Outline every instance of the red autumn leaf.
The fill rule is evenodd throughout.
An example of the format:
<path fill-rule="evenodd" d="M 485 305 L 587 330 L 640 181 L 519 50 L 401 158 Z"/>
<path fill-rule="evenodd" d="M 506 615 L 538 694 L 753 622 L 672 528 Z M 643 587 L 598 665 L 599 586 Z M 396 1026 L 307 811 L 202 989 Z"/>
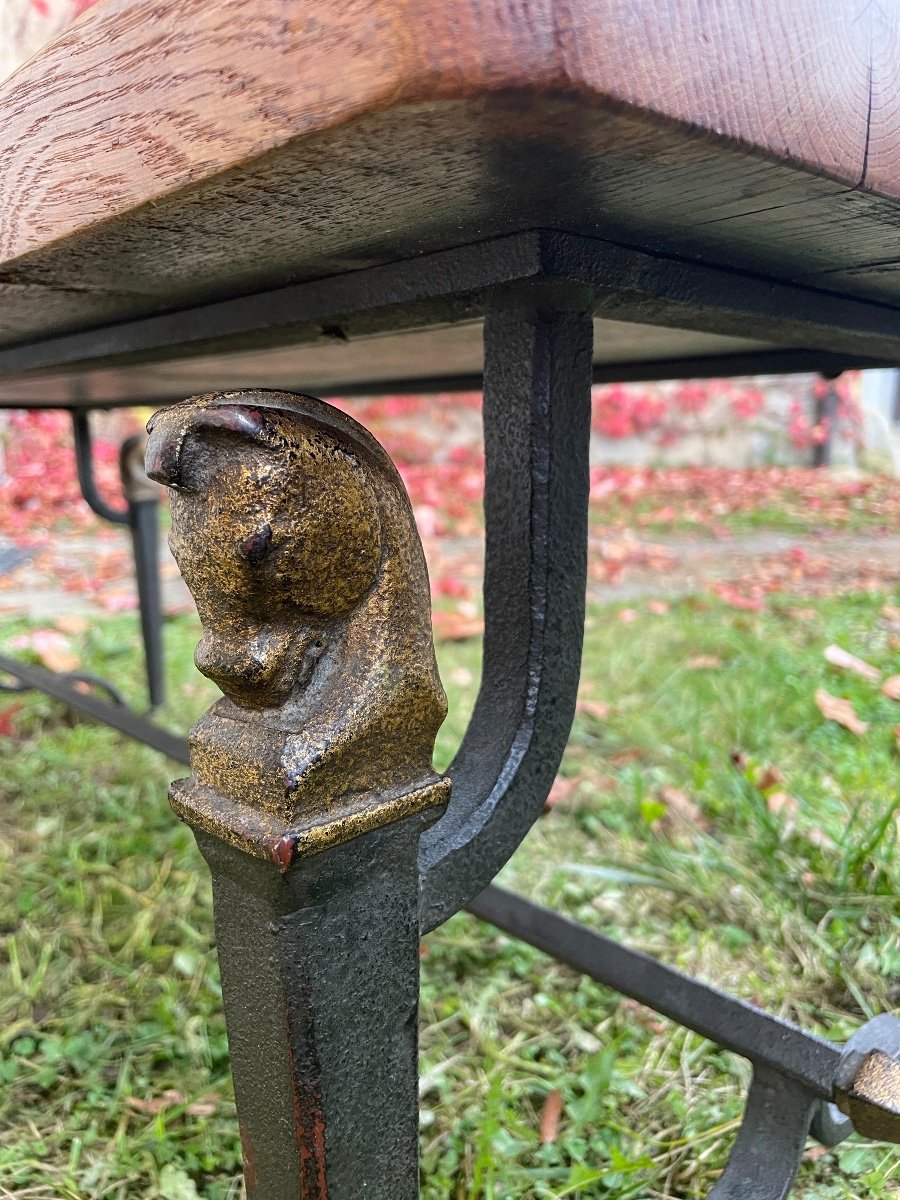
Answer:
<path fill-rule="evenodd" d="M 775 788 L 784 783 L 784 778 L 781 772 L 776 766 L 769 764 L 758 769 L 754 777 L 754 783 L 757 788 L 764 793 L 770 789 Z"/>
<path fill-rule="evenodd" d="M 22 703 L 17 701 L 0 710 L 0 737 L 7 738 L 13 738 L 16 733 L 15 717 L 22 707 Z"/>
<path fill-rule="evenodd" d="M 733 586 L 726 584 L 715 584 L 712 590 L 723 602 L 732 607 L 742 610 L 756 612 L 761 612 L 764 606 L 763 601 L 760 597 L 744 595 L 736 590 Z"/>

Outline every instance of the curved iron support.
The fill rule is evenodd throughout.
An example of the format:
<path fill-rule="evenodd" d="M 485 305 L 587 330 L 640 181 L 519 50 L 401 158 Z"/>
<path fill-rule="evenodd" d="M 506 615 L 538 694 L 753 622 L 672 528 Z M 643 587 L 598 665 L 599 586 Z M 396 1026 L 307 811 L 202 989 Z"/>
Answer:
<path fill-rule="evenodd" d="M 126 525 L 130 522 L 128 509 L 114 509 L 106 503 L 97 490 L 93 467 L 93 445 L 90 424 L 89 409 L 72 409 L 73 435 L 77 475 L 82 496 L 92 511 L 102 519 L 112 523 Z"/>
<path fill-rule="evenodd" d="M 540 814 L 559 765 L 572 722 L 580 671 L 586 567 L 592 328 L 589 313 L 574 308 L 542 311 L 537 301 L 495 300 L 486 313 L 484 390 L 485 496 L 484 657 L 481 688 L 467 733 L 448 773 L 454 786 L 447 814 L 423 836 L 420 853 L 422 932 L 433 929 L 477 895 L 498 872 Z"/>
<path fill-rule="evenodd" d="M 724 1172 L 708 1194 L 708 1200 L 785 1200 L 789 1193 L 807 1142 L 812 1121 L 819 1103 L 818 1099 L 799 1083 L 772 1069 L 757 1066 L 754 1070 L 743 1121 Z"/>
<path fill-rule="evenodd" d="M 809 1135 L 831 1147 L 853 1133 L 900 1143 L 900 1019 L 887 1014 L 875 1018 L 860 1028 L 843 1048 L 547 909 L 492 885 L 467 905 L 470 912 L 601 983 L 640 1002 L 752 1062 L 754 1072 L 742 1125 L 726 1168 L 708 1200 L 782 1200 L 788 1193 Z"/>
<path fill-rule="evenodd" d="M 163 617 L 159 554 L 159 487 L 147 477 L 144 467 L 146 436 L 141 434 L 127 438 L 122 444 L 119 463 L 123 491 L 127 504 L 127 519 L 131 534 L 148 691 L 151 711 L 163 703 L 165 696 L 165 679 L 163 637 Z"/>
<path fill-rule="evenodd" d="M 105 521 L 130 527 L 150 710 L 157 708 L 165 700 L 165 679 L 162 634 L 163 620 L 159 565 L 159 488 L 147 478 L 143 463 L 146 438 L 141 434 L 128 437 L 120 447 L 119 468 L 126 508 L 121 510 L 113 508 L 104 501 L 97 490 L 93 467 L 93 448 L 89 409 L 72 409 L 73 435 L 78 480 L 82 495 L 91 510 Z"/>

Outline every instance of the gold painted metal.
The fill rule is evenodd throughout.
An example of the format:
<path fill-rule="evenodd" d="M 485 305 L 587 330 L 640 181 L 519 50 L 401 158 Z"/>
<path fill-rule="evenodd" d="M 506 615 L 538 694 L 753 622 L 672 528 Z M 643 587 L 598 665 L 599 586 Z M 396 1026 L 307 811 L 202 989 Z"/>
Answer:
<path fill-rule="evenodd" d="M 896 1143 L 900 1142 L 900 1062 L 882 1050 L 875 1049 L 863 1054 L 849 1055 L 847 1063 L 842 1065 L 835 1088 L 835 1101 L 839 1109 L 851 1119 L 855 1131 L 868 1138 Z"/>
<path fill-rule="evenodd" d="M 286 870 L 299 858 L 414 813 L 446 804 L 451 784 L 432 770 L 433 743 L 447 708 L 435 662 L 427 572 L 408 497 L 390 458 L 370 434 L 350 417 L 312 397 L 272 391 L 246 391 L 203 395 L 157 412 L 148 425 L 147 471 L 171 490 L 171 548 L 195 599 L 204 631 L 194 661 L 226 694 L 199 721 L 190 734 L 192 776 L 171 786 L 172 807 L 186 820 Z"/>

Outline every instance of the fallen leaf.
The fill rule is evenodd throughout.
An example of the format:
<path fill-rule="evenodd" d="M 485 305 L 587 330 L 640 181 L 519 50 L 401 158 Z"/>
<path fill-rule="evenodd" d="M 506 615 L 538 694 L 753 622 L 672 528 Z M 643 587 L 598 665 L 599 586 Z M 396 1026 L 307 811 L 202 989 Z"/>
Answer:
<path fill-rule="evenodd" d="M 624 998 L 620 1001 L 619 1008 L 627 1013 L 642 1027 L 657 1035 L 663 1035 L 667 1029 L 666 1022 L 659 1017 L 654 1011 L 641 1003 L 630 998 Z"/>
<path fill-rule="evenodd" d="M 555 1143 L 558 1137 L 560 1122 L 563 1110 L 563 1101 L 562 1092 L 558 1089 L 554 1089 L 546 1095 L 542 1108 L 540 1122 L 540 1140 L 543 1145 Z"/>
<path fill-rule="evenodd" d="M 61 615 L 56 618 L 54 623 L 57 630 L 68 635 L 79 635 L 86 632 L 90 626 L 88 619 L 82 615 L 70 613 Z"/>
<path fill-rule="evenodd" d="M 881 689 L 882 693 L 888 698 L 895 701 L 900 701 L 900 675 L 894 675 L 887 678 L 884 682 Z"/>
<path fill-rule="evenodd" d="M 555 779 L 545 802 L 544 811 L 549 811 L 568 798 L 581 782 L 580 778 L 569 778 L 559 775 Z"/>
<path fill-rule="evenodd" d="M 206 1117 L 214 1115 L 218 1109 L 218 1098 L 213 1094 L 209 1094 L 186 1106 L 186 1113 L 191 1116 Z"/>
<path fill-rule="evenodd" d="M 708 669 L 714 669 L 722 666 L 722 660 L 719 656 L 710 654 L 699 654 L 693 656 L 687 660 L 686 666 L 691 669 L 699 670 Z"/>
<path fill-rule="evenodd" d="M 609 705 L 601 701 L 579 700 L 576 706 L 576 711 L 587 715 L 598 721 L 603 721 L 608 717 L 611 710 Z"/>
<path fill-rule="evenodd" d="M 766 804 L 769 811 L 774 815 L 780 815 L 786 813 L 793 814 L 799 810 L 799 805 L 796 799 L 788 793 L 781 791 L 775 791 L 770 793 L 766 798 Z"/>
<path fill-rule="evenodd" d="M 11 646 L 17 649 L 31 649 L 47 669 L 56 672 L 65 673 L 77 670 L 81 663 L 80 657 L 72 650 L 70 641 L 66 636 L 54 629 L 39 629 L 12 639 Z"/>
<path fill-rule="evenodd" d="M 652 600 L 647 603 L 647 610 L 654 615 L 664 615 L 668 614 L 670 610 L 670 606 L 668 602 L 661 600 Z"/>
<path fill-rule="evenodd" d="M 683 790 L 670 786 L 664 786 L 659 792 L 659 800 L 667 812 L 655 823 L 656 827 L 670 835 L 687 832 L 709 832 L 710 825 L 695 802 Z"/>
<path fill-rule="evenodd" d="M 816 1162 L 831 1152 L 829 1147 L 821 1145 L 815 1145 L 807 1148 L 804 1153 L 804 1159 L 812 1162 Z"/>
<path fill-rule="evenodd" d="M 815 694 L 815 702 L 819 710 L 826 719 L 841 725 L 857 736 L 861 736 L 867 732 L 869 724 L 858 717 L 851 703 L 847 700 L 833 695 L 824 689 L 819 688 Z"/>
<path fill-rule="evenodd" d="M 825 660 L 837 668 L 850 671 L 873 682 L 880 680 L 881 672 L 873 666 L 835 644 L 831 644 L 824 649 Z"/>
<path fill-rule="evenodd" d="M 465 667 L 458 667 L 451 671 L 449 678 L 454 684 L 464 687 L 468 686 L 473 682 L 474 678 L 472 671 Z"/>
<path fill-rule="evenodd" d="M 623 623 L 629 624 L 638 620 L 639 614 L 634 609 L 626 608 L 619 611 L 617 619 Z"/>
<path fill-rule="evenodd" d="M 482 619 L 478 617 L 467 617 L 455 612 L 446 612 L 438 610 L 433 615 L 433 627 L 436 638 L 446 641 L 461 641 L 482 636 L 484 630 L 484 624 Z"/>
<path fill-rule="evenodd" d="M 22 703 L 17 701 L 0 710 L 0 737 L 5 738 L 10 738 L 14 737 L 16 732 L 15 717 L 22 707 Z"/>
<path fill-rule="evenodd" d="M 133 591 L 117 590 L 98 597 L 98 602 L 106 611 L 114 613 L 132 610 L 138 606 L 138 600 L 136 595 Z"/>
<path fill-rule="evenodd" d="M 770 764 L 759 768 L 755 773 L 754 782 L 758 790 L 765 793 L 770 789 L 774 788 L 784 783 L 784 778 L 778 767 Z"/>
<path fill-rule="evenodd" d="M 151 1115 L 156 1115 L 170 1108 L 185 1104 L 186 1099 L 182 1093 L 174 1089 L 170 1089 L 165 1091 L 158 1096 L 145 1099 L 133 1096 L 127 1097 L 126 1103 L 129 1108 L 139 1112 Z"/>
<path fill-rule="evenodd" d="M 214 1094 L 207 1094 L 191 1104 L 186 1104 L 186 1098 L 180 1091 L 168 1089 L 156 1097 L 145 1099 L 133 1096 L 126 1099 L 127 1106 L 136 1111 L 150 1115 L 157 1115 L 171 1108 L 185 1106 L 185 1112 L 192 1116 L 213 1116 L 218 1108 L 218 1099 Z"/>
<path fill-rule="evenodd" d="M 641 759 L 644 753 L 640 748 L 634 747 L 629 747 L 609 755 L 607 760 L 611 766 L 621 766 L 633 761 Z"/>
<path fill-rule="evenodd" d="M 747 596 L 737 591 L 733 586 L 726 584 L 718 584 L 713 586 L 711 590 L 725 603 L 732 607 L 742 610 L 753 612 L 761 612 L 764 606 L 763 600 L 757 596 Z"/>
<path fill-rule="evenodd" d="M 888 620 L 892 622 L 900 623 L 900 607 L 888 604 L 885 604 L 881 610 L 881 614 Z"/>
<path fill-rule="evenodd" d="M 816 609 L 805 607 L 807 608 L 792 608 L 787 610 L 787 615 L 794 619 L 806 622 L 813 620 L 817 615 Z"/>

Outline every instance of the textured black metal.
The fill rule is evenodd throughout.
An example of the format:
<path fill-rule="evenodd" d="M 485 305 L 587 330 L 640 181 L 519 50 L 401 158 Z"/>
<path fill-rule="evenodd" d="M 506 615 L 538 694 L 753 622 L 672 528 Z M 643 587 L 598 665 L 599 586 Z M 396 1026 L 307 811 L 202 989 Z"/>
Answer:
<path fill-rule="evenodd" d="M 93 446 L 90 428 L 90 411 L 84 407 L 71 410 L 77 475 L 83 497 L 91 509 L 104 520 L 128 526 L 131 534 L 148 693 L 151 709 L 159 706 L 165 699 L 165 677 L 163 655 L 163 618 L 159 566 L 159 501 L 154 494 L 147 495 L 146 488 L 135 493 L 129 473 L 133 459 L 132 452 L 142 437 L 125 439 L 120 457 L 122 484 L 127 506 L 123 509 L 114 509 L 105 502 L 97 490 L 93 467 Z"/>
<path fill-rule="evenodd" d="M 99 722 L 105 724 L 177 761 L 185 763 L 189 762 L 186 740 L 163 729 L 123 704 L 102 700 L 95 695 L 78 689 L 71 680 L 77 681 L 79 676 L 69 677 L 26 664 L 5 655 L 0 655 L 0 671 L 22 681 L 27 687 L 39 690 L 64 703 L 74 710 Z M 89 679 L 91 686 L 102 686 L 108 690 L 106 682 Z"/>
<path fill-rule="evenodd" d="M 813 1097 L 830 1102 L 842 1048 L 760 1009 L 701 982 L 564 917 L 493 885 L 466 906 L 472 913 L 615 990 L 633 998 L 763 1068 L 776 1070 L 782 1077 L 794 1080 Z"/>
<path fill-rule="evenodd" d="M 756 1067 L 741 1128 L 723 1174 L 709 1193 L 709 1200 L 783 1200 L 789 1193 L 806 1144 L 817 1101 L 800 1083 L 770 1069 Z"/>
<path fill-rule="evenodd" d="M 114 509 L 105 502 L 97 490 L 93 466 L 93 442 L 90 427 L 90 414 L 88 409 L 72 409 L 73 437 L 77 475 L 81 492 L 85 501 L 94 513 L 108 522 L 125 525 L 129 523 L 128 508 Z"/>
<path fill-rule="evenodd" d="M 449 772 L 454 787 L 446 816 L 422 838 L 422 931 L 434 928 L 481 890 L 503 865 L 540 813 L 558 767 L 571 726 L 580 671 L 586 564 L 592 325 L 587 311 L 549 311 L 537 307 L 539 296 L 500 298 L 489 308 L 485 325 L 485 629 L 482 683 L 469 728 Z"/>
<path fill-rule="evenodd" d="M 823 351 L 774 349 L 741 353 L 665 358 L 638 361 L 594 362 L 592 370 L 593 384 L 684 380 L 706 378 L 728 378 L 769 374 L 793 374 L 832 371 L 836 374 L 851 370 L 874 369 L 893 366 L 890 360 L 848 355 L 833 355 Z M 481 391 L 483 386 L 483 374 L 467 374 L 424 376 L 341 386 L 340 396 L 414 394 Z"/>
<path fill-rule="evenodd" d="M 413 1200 L 418 1197 L 418 1032 L 419 946 L 416 854 L 420 832 L 431 816 L 421 813 L 300 861 L 287 875 L 200 831 L 194 832 L 212 871 L 217 943 L 245 1165 L 247 1200 Z"/>
<path fill-rule="evenodd" d="M 128 512 L 139 604 L 139 609 L 148 693 L 151 709 L 162 704 L 165 698 L 165 676 L 163 650 L 163 618 L 159 556 L 159 502 L 155 499 L 129 501 Z"/>
<path fill-rule="evenodd" d="M 833 363 L 835 354 L 888 361 L 900 361 L 898 309 L 673 258 L 573 234 L 535 230 L 338 276 L 0 350 L 0 376 L 12 378 L 46 368 L 80 370 L 90 364 L 152 361 L 208 352 L 322 340 L 329 330 L 339 329 L 342 336 L 363 336 L 482 315 L 492 289 L 518 281 L 546 279 L 579 285 L 596 296 L 595 313 L 618 319 L 757 338 L 789 347 L 821 352 Z M 72 404 L 90 402 L 72 396 Z"/>

